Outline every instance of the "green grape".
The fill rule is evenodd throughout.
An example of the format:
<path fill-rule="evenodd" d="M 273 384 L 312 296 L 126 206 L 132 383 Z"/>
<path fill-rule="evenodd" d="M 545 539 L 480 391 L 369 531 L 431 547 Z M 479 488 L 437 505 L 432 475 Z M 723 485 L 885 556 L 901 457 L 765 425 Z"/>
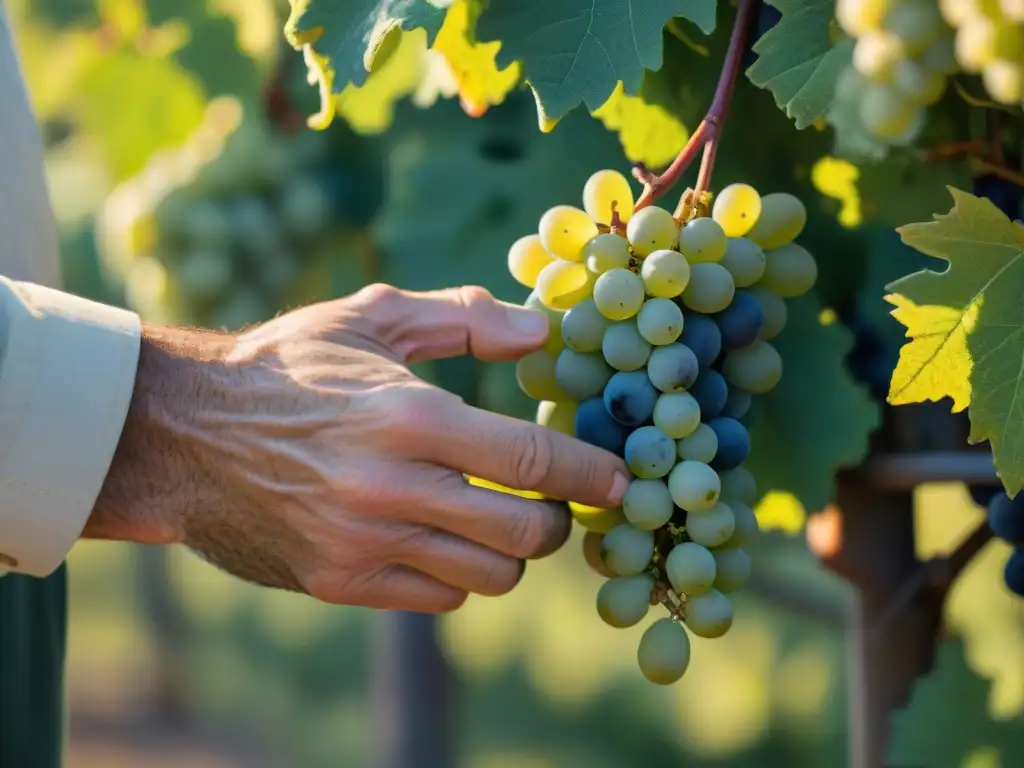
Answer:
<path fill-rule="evenodd" d="M 558 205 L 545 212 L 540 221 L 538 231 L 544 247 L 553 256 L 573 262 L 579 262 L 583 257 L 583 250 L 587 243 L 598 234 L 597 226 L 586 212 L 572 206 Z"/>
<path fill-rule="evenodd" d="M 754 285 L 763 276 L 766 265 L 766 258 L 764 252 L 758 245 L 743 237 L 729 238 L 727 249 L 720 263 L 727 269 L 732 276 L 735 287 L 744 288 Z"/>
<path fill-rule="evenodd" d="M 944 34 L 934 41 L 920 56 L 920 63 L 929 70 L 948 76 L 952 75 L 958 72 L 960 68 L 956 58 L 955 45 L 955 40 L 952 34 Z"/>
<path fill-rule="evenodd" d="M 601 348 L 602 354 L 606 362 L 614 369 L 620 371 L 636 371 L 642 368 L 647 362 L 652 350 L 651 345 L 641 336 L 636 323 L 630 320 L 611 324 L 607 329 L 603 337 Z"/>
<path fill-rule="evenodd" d="M 570 401 L 541 401 L 538 405 L 535 421 L 538 425 L 549 428 L 575 438 L 575 418 L 578 404 Z"/>
<path fill-rule="evenodd" d="M 173 271 L 182 292 L 187 297 L 201 301 L 211 300 L 221 294 L 230 285 L 234 272 L 234 264 L 229 253 L 217 250 L 193 249 L 185 254 Z"/>
<path fill-rule="evenodd" d="M 674 510 L 672 498 L 664 481 L 660 479 L 645 479 L 641 478 L 632 480 L 622 499 L 622 509 L 628 521 L 634 528 L 645 531 L 653 531 L 668 523 L 672 516 Z"/>
<path fill-rule="evenodd" d="M 705 463 L 691 460 L 684 460 L 675 466 L 669 474 L 668 486 L 674 503 L 688 513 L 709 510 L 717 503 L 721 489 L 721 482 L 717 473 Z"/>
<path fill-rule="evenodd" d="M 283 188 L 279 203 L 280 216 L 285 231 L 294 238 L 308 240 L 329 229 L 331 225 L 331 201 L 325 188 L 317 179 L 310 176 L 301 176 L 289 180 Z"/>
<path fill-rule="evenodd" d="M 736 238 L 745 236 L 754 225 L 761 213 L 761 197 L 754 187 L 740 183 L 734 183 L 722 189 L 715 199 L 712 209 L 712 218 L 719 223 L 727 237 Z"/>
<path fill-rule="evenodd" d="M 946 86 L 946 77 L 941 73 L 927 68 L 919 62 L 907 59 L 902 61 L 897 65 L 893 77 L 893 85 L 898 90 L 914 105 L 922 107 L 930 106 L 937 102 L 943 94 Z"/>
<path fill-rule="evenodd" d="M 742 466 L 721 473 L 721 498 L 728 503 L 738 502 L 749 507 L 754 506 L 758 499 L 756 482 L 751 472 Z"/>
<path fill-rule="evenodd" d="M 727 542 L 733 535 L 735 528 L 735 519 L 732 509 L 723 502 L 719 501 L 708 510 L 698 511 L 688 511 L 686 526 L 686 531 L 691 540 L 706 547 L 717 547 Z"/>
<path fill-rule="evenodd" d="M 766 252 L 766 270 L 759 284 L 784 298 L 796 298 L 810 290 L 816 281 L 818 272 L 815 260 L 807 250 L 794 242 Z"/>
<path fill-rule="evenodd" d="M 555 358 L 565 346 L 561 334 L 561 325 L 565 313 L 545 306 L 535 289 L 528 297 L 524 303 L 525 307 L 541 312 L 549 319 L 549 333 L 543 349 L 550 357 Z"/>
<path fill-rule="evenodd" d="M 627 237 L 634 254 L 639 258 L 643 258 L 657 250 L 670 249 L 676 245 L 678 236 L 678 227 L 671 213 L 659 207 L 651 205 L 635 212 L 627 225 Z"/>
<path fill-rule="evenodd" d="M 742 548 L 727 548 L 723 549 L 716 549 L 712 553 L 716 566 L 716 574 L 713 585 L 714 589 L 723 594 L 729 594 L 737 591 L 743 587 L 749 579 L 751 571 L 751 562 L 748 554 Z"/>
<path fill-rule="evenodd" d="M 685 626 L 697 636 L 710 639 L 718 638 L 726 634 L 733 624 L 733 607 L 727 598 L 714 588 L 702 594 L 688 598 L 685 604 Z"/>
<path fill-rule="evenodd" d="M 918 108 L 895 88 L 887 85 L 871 84 L 866 88 L 859 106 L 859 114 L 864 127 L 871 135 L 880 140 L 890 140 L 899 137 L 913 126 Z"/>
<path fill-rule="evenodd" d="M 647 680 L 658 685 L 670 685 L 681 679 L 688 668 L 691 654 L 689 637 L 681 624 L 668 618 L 660 618 L 647 628 L 641 638 L 637 653 L 638 664 L 642 673 Z"/>
<path fill-rule="evenodd" d="M 684 323 L 682 311 L 676 303 L 670 300 L 662 298 L 651 298 L 644 303 L 637 317 L 637 324 L 640 335 L 651 344 L 661 346 L 675 342 L 681 334 Z"/>
<path fill-rule="evenodd" d="M 600 395 L 612 374 L 612 370 L 599 355 L 582 353 L 566 348 L 561 351 L 555 363 L 555 379 L 566 396 L 560 397 L 551 397 L 545 396 L 537 399 L 548 400 L 573 400 L 580 402 Z"/>
<path fill-rule="evenodd" d="M 1024 68 L 1021 63 L 1000 58 L 992 61 L 987 64 L 982 72 L 982 81 L 987 92 L 995 101 L 1009 105 L 1020 104 L 1024 96 Z"/>
<path fill-rule="evenodd" d="M 735 286 L 731 273 L 719 263 L 698 263 L 691 268 L 690 280 L 682 294 L 682 302 L 687 308 L 703 314 L 711 314 L 719 312 L 728 307 L 735 294 Z"/>
<path fill-rule="evenodd" d="M 718 438 L 714 430 L 704 423 L 698 425 L 692 433 L 677 441 L 677 455 L 682 460 L 696 461 L 708 464 L 715 458 L 718 450 Z"/>
<path fill-rule="evenodd" d="M 712 587 L 716 577 L 716 560 L 712 552 L 702 545 L 691 541 L 678 544 L 670 551 L 665 563 L 665 572 L 674 590 L 679 593 L 692 596 L 705 592 Z"/>
<path fill-rule="evenodd" d="M 601 557 L 601 550 L 604 534 L 588 530 L 584 535 L 582 542 L 582 546 L 585 562 L 598 574 L 607 578 L 614 578 L 618 575 L 612 570 L 608 566 Z"/>
<path fill-rule="evenodd" d="M 654 579 L 647 574 L 637 576 L 612 578 L 603 584 L 597 595 L 597 611 L 601 619 L 610 626 L 617 628 L 625 628 L 636 625 L 646 616 L 649 610 L 651 595 L 655 585 Z"/>
<path fill-rule="evenodd" d="M 904 2 L 894 4 L 885 15 L 884 24 L 885 29 L 898 37 L 909 54 L 917 54 L 923 51 L 941 35 L 945 26 L 941 14 L 933 3 Z"/>
<path fill-rule="evenodd" d="M 628 244 L 625 238 L 619 235 L 610 233 L 602 233 L 588 242 L 584 249 L 584 259 L 588 270 L 596 275 L 599 275 L 614 269 L 629 269 L 631 257 Z"/>
<path fill-rule="evenodd" d="M 729 500 L 724 502 L 729 506 L 733 513 L 735 521 L 735 528 L 732 537 L 718 549 L 724 549 L 737 547 L 744 548 L 751 544 L 760 534 L 759 524 L 756 515 L 748 505 L 736 500 Z M 728 480 L 722 478 L 724 496 Z"/>
<path fill-rule="evenodd" d="M 746 237 L 765 250 L 777 248 L 795 240 L 803 230 L 807 220 L 807 210 L 799 199 L 789 193 L 771 193 L 762 197 L 762 213 Z"/>
<path fill-rule="evenodd" d="M 607 319 L 619 321 L 631 318 L 639 312 L 644 300 L 644 282 L 634 273 L 627 269 L 617 268 L 601 274 L 597 279 L 593 288 L 593 295 L 598 309 Z"/>
<path fill-rule="evenodd" d="M 561 322 L 561 335 L 566 346 L 578 352 L 595 352 L 600 350 L 606 329 L 609 325 L 609 321 L 599 311 L 593 298 L 587 297 L 566 312 Z"/>
<path fill-rule="evenodd" d="M 520 238 L 513 243 L 508 254 L 508 268 L 511 275 L 517 282 L 532 289 L 536 287 L 538 277 L 543 269 L 555 259 L 545 250 L 538 235 L 532 234 Z"/>
<path fill-rule="evenodd" d="M 612 170 L 602 170 L 594 173 L 585 183 L 583 191 L 583 202 L 585 211 L 597 223 L 611 225 L 613 207 L 621 223 L 626 224 L 633 214 L 634 196 L 628 180 L 619 172 Z"/>
<path fill-rule="evenodd" d="M 853 56 L 853 64 L 856 70 L 871 80 L 877 83 L 885 83 L 890 79 L 895 67 L 907 54 L 900 38 L 893 34 L 886 32 L 873 32 L 859 38 L 856 43 Z"/>
<path fill-rule="evenodd" d="M 683 291 L 690 280 L 691 268 L 686 258 L 679 252 L 667 249 L 655 251 L 647 256 L 642 263 L 641 272 L 644 287 L 647 294 L 653 297 L 669 299 L 679 296 Z"/>
<path fill-rule="evenodd" d="M 768 340 L 777 336 L 784 328 L 788 319 L 788 309 L 784 299 L 774 292 L 760 284 L 750 289 L 749 293 L 754 296 L 761 306 L 765 316 L 765 324 L 761 334 L 761 340 Z"/>
<path fill-rule="evenodd" d="M 557 259 L 542 269 L 537 278 L 536 288 L 537 296 L 545 306 L 551 309 L 563 311 L 567 310 L 593 293 L 594 279 L 584 264 Z"/>
<path fill-rule="evenodd" d="M 628 523 L 616 526 L 604 536 L 601 548 L 602 560 L 619 576 L 634 576 L 643 572 L 650 564 L 654 551 L 654 537 L 650 530 L 641 530 Z"/>
<path fill-rule="evenodd" d="M 758 341 L 750 346 L 729 352 L 726 356 L 722 368 L 722 372 L 728 383 L 752 394 L 765 394 L 773 389 L 781 379 L 783 365 L 780 355 L 769 342 Z"/>
<path fill-rule="evenodd" d="M 994 20 L 976 15 L 964 22 L 957 30 L 955 40 L 955 49 L 958 62 L 965 71 L 972 73 L 979 73 L 1000 54 L 1000 27 Z"/>
<path fill-rule="evenodd" d="M 727 248 L 728 240 L 722 226 L 712 218 L 700 217 L 691 221 L 679 230 L 678 246 L 679 250 L 690 264 L 706 262 L 717 262 L 721 260 Z"/>
<path fill-rule="evenodd" d="M 636 429 L 627 437 L 624 452 L 624 457 L 629 470 L 637 477 L 647 479 L 661 478 L 668 474 L 675 462 L 675 443 L 655 426 L 643 426 Z"/>
<path fill-rule="evenodd" d="M 661 392 L 681 392 L 691 387 L 698 376 L 699 363 L 693 351 L 687 346 L 677 342 L 670 345 L 656 347 L 651 352 L 647 366 L 647 372 L 652 384 Z"/>
<path fill-rule="evenodd" d="M 701 415 L 699 406 L 696 400 L 687 392 L 666 392 L 659 395 L 654 407 L 653 416 L 654 425 L 671 438 L 678 440 L 686 437 L 692 434 L 699 428 Z"/>
<path fill-rule="evenodd" d="M 522 357 L 516 364 L 516 378 L 520 388 L 525 394 L 535 400 L 566 401 L 571 399 L 556 381 L 556 359 L 546 354 L 542 349 Z"/>

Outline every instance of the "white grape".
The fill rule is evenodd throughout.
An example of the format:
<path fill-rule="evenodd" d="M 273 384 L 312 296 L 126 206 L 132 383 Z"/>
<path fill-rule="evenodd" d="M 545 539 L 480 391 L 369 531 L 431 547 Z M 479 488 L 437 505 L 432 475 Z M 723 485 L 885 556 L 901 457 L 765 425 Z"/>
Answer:
<path fill-rule="evenodd" d="M 593 296 L 598 309 L 605 318 L 621 321 L 632 317 L 638 313 L 644 301 L 645 294 L 643 281 L 630 270 L 618 268 L 601 274 L 593 285 Z"/>
<path fill-rule="evenodd" d="M 648 255 L 642 263 L 641 273 L 643 284 L 647 294 L 653 297 L 668 299 L 674 298 L 680 295 L 688 285 L 691 275 L 691 268 L 685 256 L 677 251 L 666 249 L 659 249 Z"/>
<path fill-rule="evenodd" d="M 803 230 L 807 220 L 807 209 L 799 199 L 789 193 L 771 193 L 762 197 L 762 211 L 757 221 L 746 237 L 765 250 L 776 248 L 795 240 Z"/>
<path fill-rule="evenodd" d="M 536 285 L 537 296 L 544 305 L 550 309 L 564 311 L 570 309 L 592 293 L 595 278 L 582 263 L 556 259 L 542 269 L 537 278 Z"/>
<path fill-rule="evenodd" d="M 761 196 L 751 185 L 736 183 L 726 187 L 720 191 L 714 202 L 712 209 L 712 218 L 720 224 L 727 237 L 734 238 L 745 236 L 754 225 L 761 213 Z"/>
<path fill-rule="evenodd" d="M 717 473 L 708 465 L 698 461 L 684 460 L 675 466 L 670 472 L 668 482 L 669 490 L 676 505 L 688 512 L 697 512 L 710 509 L 717 503 L 721 489 L 721 482 Z"/>
<path fill-rule="evenodd" d="M 685 623 L 687 628 L 698 636 L 711 639 L 720 637 L 727 633 L 733 622 L 733 608 L 728 599 L 716 590 L 712 589 L 702 594 L 688 598 L 685 605 Z"/>
<path fill-rule="evenodd" d="M 745 288 L 753 285 L 763 276 L 766 265 L 766 258 L 764 252 L 758 245 L 743 237 L 729 238 L 727 250 L 719 263 L 731 273 L 736 288 Z"/>
<path fill-rule="evenodd" d="M 781 379 L 783 367 L 782 358 L 772 345 L 764 341 L 758 341 L 750 346 L 729 352 L 726 356 L 722 368 L 722 372 L 729 384 L 753 394 L 765 394 L 773 389 Z"/>
<path fill-rule="evenodd" d="M 699 263 L 692 266 L 690 273 L 690 279 L 682 295 L 682 302 L 688 308 L 703 314 L 711 314 L 722 311 L 729 306 L 735 294 L 735 286 L 731 273 L 719 263 Z"/>
<path fill-rule="evenodd" d="M 671 585 L 677 592 L 688 595 L 696 595 L 705 592 L 713 586 L 716 576 L 716 559 L 712 552 L 703 546 L 692 541 L 681 543 L 672 548 L 665 562 L 665 571 Z"/>
<path fill-rule="evenodd" d="M 659 207 L 651 205 L 635 212 L 627 225 L 627 237 L 635 255 L 642 258 L 658 250 L 673 248 L 677 244 L 678 234 L 678 227 L 671 213 Z"/>
<path fill-rule="evenodd" d="M 584 185 L 583 194 L 583 202 L 586 213 L 596 222 L 611 226 L 613 206 L 621 223 L 626 225 L 632 216 L 634 207 L 634 195 L 628 180 L 619 172 L 612 170 L 601 170 L 593 174 Z"/>
<path fill-rule="evenodd" d="M 709 548 L 723 545 L 731 538 L 735 530 L 735 518 L 732 510 L 726 503 L 719 501 L 709 509 L 700 511 L 688 510 L 686 529 L 687 533 L 692 541 Z"/>
<path fill-rule="evenodd" d="M 585 245 L 599 233 L 596 224 L 586 212 L 572 206 L 558 205 L 545 212 L 540 221 L 538 231 L 544 247 L 553 256 L 573 262 L 582 261 Z"/>
<path fill-rule="evenodd" d="M 818 274 L 817 266 L 814 257 L 805 249 L 794 242 L 766 252 L 766 268 L 760 284 L 784 298 L 796 298 L 808 292 L 815 284 Z"/>
<path fill-rule="evenodd" d="M 520 238 L 514 242 L 509 251 L 508 258 L 508 269 L 513 278 L 521 284 L 532 289 L 536 287 L 538 276 L 544 268 L 555 259 L 545 250 L 538 235 L 532 234 Z"/>
<path fill-rule="evenodd" d="M 718 438 L 713 429 L 706 424 L 699 424 L 692 433 L 678 440 L 677 445 L 677 454 L 680 459 L 697 461 L 709 464 L 716 456 L 718 449 Z"/>
<path fill-rule="evenodd" d="M 729 594 L 742 588 L 749 579 L 751 571 L 751 563 L 749 555 L 741 548 L 714 549 L 711 553 L 716 565 L 716 574 L 713 584 L 714 589 L 724 594 Z"/>
<path fill-rule="evenodd" d="M 598 276 L 613 269 L 629 267 L 631 258 L 628 243 L 625 238 L 619 235 L 610 233 L 601 233 L 588 242 L 584 249 L 584 260 L 588 269 Z"/>
<path fill-rule="evenodd" d="M 642 673 L 650 682 L 660 685 L 671 685 L 683 677 L 689 665 L 691 652 L 689 638 L 683 626 L 669 618 L 661 618 L 648 627 L 642 636 L 637 651 L 638 664 Z"/>
<path fill-rule="evenodd" d="M 728 241 L 722 226 L 712 218 L 700 217 L 691 221 L 679 230 L 678 244 L 679 250 L 690 264 L 705 262 L 717 262 L 721 260 L 726 251 Z"/>

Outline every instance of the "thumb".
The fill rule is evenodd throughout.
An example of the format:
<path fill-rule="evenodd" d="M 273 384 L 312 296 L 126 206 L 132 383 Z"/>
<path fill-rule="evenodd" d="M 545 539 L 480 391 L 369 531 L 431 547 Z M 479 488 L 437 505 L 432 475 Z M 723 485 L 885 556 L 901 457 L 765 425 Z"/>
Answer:
<path fill-rule="evenodd" d="M 547 339 L 549 331 L 549 319 L 538 311 L 497 300 L 485 289 L 474 285 L 428 292 L 410 292 L 387 288 L 368 303 L 366 315 L 374 319 L 379 333 L 407 363 L 469 354 L 484 361 L 505 361 L 517 359 L 541 347 Z"/>

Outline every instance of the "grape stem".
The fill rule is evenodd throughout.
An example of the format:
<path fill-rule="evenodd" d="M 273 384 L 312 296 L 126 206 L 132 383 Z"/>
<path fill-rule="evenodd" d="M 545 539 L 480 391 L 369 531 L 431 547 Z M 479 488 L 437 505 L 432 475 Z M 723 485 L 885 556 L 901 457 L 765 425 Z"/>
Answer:
<path fill-rule="evenodd" d="M 695 200 L 699 200 L 699 193 L 707 190 L 713 168 L 718 140 L 730 107 L 736 83 L 742 64 L 748 34 L 759 0 L 739 0 L 729 44 L 711 105 L 705 117 L 692 134 L 682 150 L 662 174 L 655 174 L 640 166 L 634 167 L 633 176 L 645 186 L 635 206 L 636 211 L 649 205 L 669 191 L 689 168 L 702 149 L 703 157 L 698 178 Z"/>

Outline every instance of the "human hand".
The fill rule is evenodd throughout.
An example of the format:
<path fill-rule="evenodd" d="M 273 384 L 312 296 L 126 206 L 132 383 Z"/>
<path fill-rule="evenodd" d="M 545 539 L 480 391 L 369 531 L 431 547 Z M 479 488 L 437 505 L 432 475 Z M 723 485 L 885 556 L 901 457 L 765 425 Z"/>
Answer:
<path fill-rule="evenodd" d="M 410 373 L 407 363 L 470 354 L 487 361 L 513 360 L 543 345 L 549 325 L 540 313 L 496 301 L 483 289 L 471 287 L 413 294 L 376 284 L 342 299 L 298 309 L 236 336 L 183 329 L 146 328 L 133 401 L 119 447 L 84 536 L 161 543 L 183 542 L 226 571 L 258 584 L 304 592 L 331 603 L 428 612 L 447 612 L 461 605 L 469 592 L 499 596 L 516 586 L 526 560 L 552 553 L 567 539 L 571 520 L 563 503 L 526 499 L 468 484 L 463 474 L 594 506 L 617 506 L 629 480 L 624 463 L 612 454 L 534 424 L 477 409 Z"/>

